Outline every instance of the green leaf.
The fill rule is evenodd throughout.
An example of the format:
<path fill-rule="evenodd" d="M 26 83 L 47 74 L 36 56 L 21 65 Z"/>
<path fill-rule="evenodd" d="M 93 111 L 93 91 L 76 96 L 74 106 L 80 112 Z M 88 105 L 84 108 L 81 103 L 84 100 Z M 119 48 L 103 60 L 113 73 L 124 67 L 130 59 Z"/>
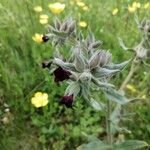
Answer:
<path fill-rule="evenodd" d="M 124 141 L 124 142 L 114 146 L 114 150 L 135 150 L 143 148 L 148 146 L 148 144 L 146 142 L 137 140 L 126 140 L 128 141 Z"/>
<path fill-rule="evenodd" d="M 128 50 L 133 51 L 133 48 L 130 48 L 126 47 L 123 41 L 119 36 L 118 39 L 118 40 L 121 47 L 126 51 Z"/>
<path fill-rule="evenodd" d="M 52 32 L 57 36 L 64 39 L 64 37 L 65 39 L 68 35 L 69 34 L 63 31 L 61 31 L 53 30 Z"/>
<path fill-rule="evenodd" d="M 128 102 L 129 102 L 127 98 L 119 93 L 119 92 L 114 89 L 110 88 L 106 89 L 104 89 L 104 92 L 107 98 L 112 101 L 116 102 L 120 104 L 124 104 Z"/>
<path fill-rule="evenodd" d="M 116 64 L 110 64 L 106 66 L 105 67 L 105 68 L 114 70 L 115 69 L 122 70 L 131 60 L 132 59 L 122 62 L 124 63 Z"/>
<path fill-rule="evenodd" d="M 97 101 L 92 98 L 89 100 L 90 105 L 96 110 L 100 111 L 104 109 L 105 105 L 102 103 Z"/>
<path fill-rule="evenodd" d="M 80 54 L 78 55 L 75 56 L 75 60 L 74 64 L 75 62 L 75 67 L 77 71 L 82 72 L 85 68 L 85 64 L 83 56 Z"/>
<path fill-rule="evenodd" d="M 97 79 L 93 76 L 92 77 L 92 82 L 99 87 L 103 88 L 107 88 L 105 89 L 109 88 L 114 87 L 114 85 L 104 82 L 102 82 Z"/>
<path fill-rule="evenodd" d="M 96 141 L 92 141 L 86 144 L 83 144 L 76 149 L 78 150 L 109 150 L 110 148 L 110 146 L 99 140 L 94 140 Z"/>
<path fill-rule="evenodd" d="M 73 64 L 71 63 L 69 63 L 65 62 L 58 58 L 54 58 L 53 63 L 63 68 L 64 69 L 69 69 L 67 70 L 71 69 L 69 70 L 75 70 L 75 68 Z"/>
<path fill-rule="evenodd" d="M 115 124 L 118 125 L 120 119 L 121 111 L 121 105 L 119 104 L 117 104 L 114 110 L 111 114 L 110 116 L 110 120 Z"/>
<path fill-rule="evenodd" d="M 72 94 L 76 97 L 80 91 L 80 86 L 78 82 L 71 82 L 67 88 L 65 92 L 65 95 L 72 95 Z"/>
<path fill-rule="evenodd" d="M 103 68 L 97 68 L 93 73 L 94 76 L 98 78 L 106 78 L 120 71 L 121 70 L 115 69 L 115 70 Z"/>

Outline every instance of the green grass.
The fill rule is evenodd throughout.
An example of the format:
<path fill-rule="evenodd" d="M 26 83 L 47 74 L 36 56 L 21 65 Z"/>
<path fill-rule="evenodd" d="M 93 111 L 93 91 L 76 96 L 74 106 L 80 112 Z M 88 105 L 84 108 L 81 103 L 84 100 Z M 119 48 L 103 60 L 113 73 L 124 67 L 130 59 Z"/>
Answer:
<path fill-rule="evenodd" d="M 0 118 L 2 119 L 6 114 L 4 111 L 5 108 L 4 103 L 9 105 L 11 116 L 10 122 L 7 126 L 0 122 L 0 149 L 9 150 L 14 150 L 23 149 L 27 150 L 32 149 L 47 149 L 48 147 L 55 150 L 61 150 L 66 148 L 73 149 L 87 140 L 85 134 L 94 135 L 104 139 L 104 121 L 103 114 L 94 111 L 85 103 L 79 99 L 75 104 L 74 110 L 68 110 L 58 105 L 58 101 L 63 93 L 66 86 L 61 84 L 59 88 L 53 81 L 53 78 L 49 75 L 47 71 L 41 68 L 41 63 L 43 60 L 51 57 L 54 51 L 50 43 L 42 44 L 37 44 L 32 40 L 32 36 L 36 33 L 45 33 L 46 28 L 38 22 L 38 14 L 33 11 L 33 7 L 40 4 L 44 9 L 43 13 L 48 14 L 50 23 L 53 21 L 54 15 L 49 12 L 48 5 L 50 1 L 46 0 L 22 0 L 1 0 L 0 5 Z M 58 17 L 63 18 L 66 16 L 72 15 L 77 21 L 82 20 L 86 21 L 97 38 L 103 41 L 103 48 L 108 49 L 113 53 L 113 58 L 116 63 L 131 58 L 131 53 L 122 51 L 117 38 L 121 37 L 129 47 L 134 46 L 139 42 L 140 38 L 133 14 L 128 13 L 127 6 L 133 1 L 113 0 L 108 1 L 104 0 L 87 0 L 83 1 L 89 6 L 89 11 L 85 12 L 75 5 L 71 6 L 69 2 L 64 0 L 66 4 L 66 10 Z M 150 98 L 148 80 L 150 76 L 150 71 L 146 67 L 140 69 L 134 76 L 130 82 L 141 92 L 135 94 L 127 91 L 127 97 L 135 97 L 141 93 L 147 96 L 147 101 L 138 102 L 128 108 L 129 112 L 135 112 L 136 116 L 133 117 L 134 121 L 130 121 L 126 123 L 127 127 L 133 132 L 125 136 L 134 139 L 136 138 L 150 142 L 150 118 L 148 114 L 150 108 L 149 103 Z M 36 110 L 31 104 L 30 100 L 35 91 L 41 91 L 49 93 L 49 103 L 46 110 Z M 126 76 L 129 70 L 129 66 L 127 69 L 116 77 L 115 77 L 114 82 L 116 82 L 118 87 Z M 139 9 L 138 15 L 140 20 L 145 17 L 150 18 L 150 10 Z M 112 16 L 111 12 L 115 7 L 119 7 L 119 12 L 116 16 Z M 84 34 L 88 33 L 86 28 L 82 29 Z M 140 0 L 142 4 L 149 1 L 144 0 Z M 144 72 L 148 72 L 145 76 Z"/>

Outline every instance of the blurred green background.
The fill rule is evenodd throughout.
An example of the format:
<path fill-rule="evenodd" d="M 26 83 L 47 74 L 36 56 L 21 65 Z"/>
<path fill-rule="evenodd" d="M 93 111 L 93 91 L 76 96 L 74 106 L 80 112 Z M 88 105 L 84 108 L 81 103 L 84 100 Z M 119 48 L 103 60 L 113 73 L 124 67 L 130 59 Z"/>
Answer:
<path fill-rule="evenodd" d="M 75 103 L 73 109 L 67 109 L 59 105 L 58 101 L 63 94 L 66 86 L 65 83 L 58 85 L 53 82 L 53 77 L 49 75 L 48 71 L 42 69 L 41 64 L 42 61 L 51 57 L 54 50 L 50 43 L 42 44 L 36 43 L 32 38 L 35 33 L 45 33 L 47 25 L 39 24 L 39 14 L 47 14 L 49 17 L 49 23 L 52 24 L 55 15 L 51 13 L 48 7 L 49 3 L 55 2 L 57 1 L 41 0 L 1 0 L 0 3 L 0 120 L 0 149 L 7 150 L 16 150 L 20 149 L 27 150 L 49 149 L 59 150 L 68 149 L 74 149 L 87 140 L 87 135 L 92 135 L 101 138 L 105 138 L 104 126 L 105 128 L 105 120 L 103 112 L 96 112 L 87 104 L 79 99 Z M 113 55 L 114 62 L 118 63 L 133 57 L 132 53 L 123 51 L 118 42 L 118 37 L 121 37 L 129 47 L 135 46 L 140 41 L 141 37 L 138 31 L 137 25 L 134 18 L 137 15 L 140 21 L 145 17 L 150 19 L 150 6 L 146 10 L 144 6 L 149 0 L 140 0 L 141 7 L 136 12 L 130 13 L 128 10 L 128 5 L 131 5 L 133 1 L 129 0 L 83 0 L 88 9 L 83 11 L 82 7 L 78 6 L 75 0 L 60 0 L 58 1 L 66 4 L 65 10 L 57 16 L 62 19 L 67 16 L 71 16 L 79 22 L 84 20 L 87 24 L 87 27 L 82 27 L 78 26 L 79 30 L 81 29 L 86 36 L 88 27 L 90 27 L 97 39 L 102 40 L 104 49 L 109 49 Z M 132 98 L 141 96 L 147 99 L 144 101 L 138 101 L 130 104 L 127 108 L 129 112 L 135 113 L 130 120 L 124 120 L 124 125 L 133 132 L 129 133 L 124 133 L 125 138 L 144 140 L 150 143 L 150 117 L 149 113 L 150 107 L 150 72 L 147 67 L 142 67 L 134 75 L 129 84 L 133 86 L 136 91 L 126 89 L 126 96 Z M 45 108 L 37 109 L 31 104 L 31 98 L 36 91 L 47 92 L 49 96 L 49 103 Z M 124 71 L 117 76 L 113 78 L 112 82 L 119 88 L 122 82 L 129 72 L 129 65 Z M 34 7 L 40 5 L 44 10 L 40 13 L 34 12 Z M 119 12 L 114 15 L 112 13 L 115 8 L 117 8 Z M 7 122 L 2 121 L 4 117 L 7 117 Z"/>

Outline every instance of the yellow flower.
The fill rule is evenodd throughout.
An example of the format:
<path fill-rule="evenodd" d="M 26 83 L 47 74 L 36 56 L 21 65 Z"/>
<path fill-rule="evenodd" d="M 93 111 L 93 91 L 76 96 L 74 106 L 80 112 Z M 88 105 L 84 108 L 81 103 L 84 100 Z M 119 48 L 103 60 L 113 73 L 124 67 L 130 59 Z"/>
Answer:
<path fill-rule="evenodd" d="M 137 9 L 137 8 L 132 6 L 128 6 L 128 11 L 131 13 L 135 12 Z"/>
<path fill-rule="evenodd" d="M 119 11 L 118 8 L 116 8 L 112 11 L 112 15 L 116 15 L 118 12 Z"/>
<path fill-rule="evenodd" d="M 146 95 L 143 95 L 142 98 L 145 99 L 146 99 Z"/>
<path fill-rule="evenodd" d="M 137 92 L 137 91 L 133 85 L 128 84 L 126 87 L 127 89 L 134 93 Z"/>
<path fill-rule="evenodd" d="M 80 21 L 79 24 L 79 26 L 84 28 L 87 27 L 87 23 L 84 21 Z"/>
<path fill-rule="evenodd" d="M 35 42 L 40 43 L 44 42 L 43 41 L 42 36 L 43 38 L 43 34 L 40 34 L 36 33 L 32 38 Z"/>
<path fill-rule="evenodd" d="M 79 7 L 84 7 L 85 5 L 85 3 L 80 1 L 78 1 L 77 4 Z"/>
<path fill-rule="evenodd" d="M 49 17 L 49 16 L 45 14 L 41 14 L 40 17 L 40 19 L 48 19 Z"/>
<path fill-rule="evenodd" d="M 87 11 L 89 9 L 88 6 L 84 6 L 82 9 L 85 11 Z"/>
<path fill-rule="evenodd" d="M 42 12 L 42 7 L 40 6 L 35 6 L 34 9 L 34 11 L 38 12 Z"/>
<path fill-rule="evenodd" d="M 40 15 L 39 19 L 40 18 L 39 22 L 42 24 L 47 24 L 48 22 L 48 17 L 49 19 L 48 15 L 44 14 Z"/>
<path fill-rule="evenodd" d="M 38 21 L 42 24 L 47 24 L 48 23 L 48 19 L 41 19 Z"/>
<path fill-rule="evenodd" d="M 49 8 L 53 14 L 57 14 L 56 15 L 62 12 L 65 8 L 65 4 L 63 4 L 56 2 L 58 3 L 49 4 Z"/>
<path fill-rule="evenodd" d="M 132 5 L 132 7 L 139 8 L 141 7 L 141 4 L 138 2 L 133 2 Z"/>
<path fill-rule="evenodd" d="M 136 7 L 139 8 L 141 7 L 141 4 L 138 2 Z"/>
<path fill-rule="evenodd" d="M 146 9 L 150 7 L 150 3 L 148 2 L 144 4 L 144 9 Z"/>
<path fill-rule="evenodd" d="M 38 92 L 36 93 L 35 94 L 33 98 L 32 96 L 31 103 L 37 108 L 42 107 L 47 105 L 48 103 L 48 94 L 46 93 Z"/>

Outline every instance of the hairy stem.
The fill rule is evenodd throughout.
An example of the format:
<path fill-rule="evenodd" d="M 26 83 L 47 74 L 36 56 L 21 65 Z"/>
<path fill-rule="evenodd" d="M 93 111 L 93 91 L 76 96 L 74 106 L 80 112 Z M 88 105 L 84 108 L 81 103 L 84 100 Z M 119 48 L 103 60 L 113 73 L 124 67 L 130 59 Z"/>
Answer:
<path fill-rule="evenodd" d="M 119 90 L 122 91 L 123 91 L 130 80 L 136 71 L 138 70 L 140 61 L 137 62 L 136 58 L 134 58 L 134 60 L 132 62 L 131 67 L 129 73 L 121 85 Z"/>
<path fill-rule="evenodd" d="M 107 137 L 107 141 L 110 146 L 111 150 L 113 146 L 113 136 L 111 132 L 111 119 L 110 121 L 111 107 L 110 102 L 111 101 L 107 100 L 107 110 L 106 119 L 106 123 Z"/>

